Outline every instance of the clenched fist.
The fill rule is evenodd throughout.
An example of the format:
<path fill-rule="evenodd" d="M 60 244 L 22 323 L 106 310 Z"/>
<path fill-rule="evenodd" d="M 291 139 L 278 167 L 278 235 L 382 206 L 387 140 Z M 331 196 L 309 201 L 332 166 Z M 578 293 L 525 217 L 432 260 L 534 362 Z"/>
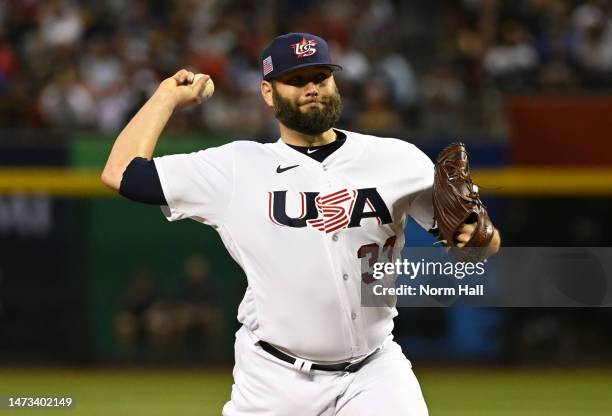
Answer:
<path fill-rule="evenodd" d="M 208 75 L 197 74 L 198 76 L 192 72 L 183 69 L 161 82 L 158 92 L 162 92 L 168 96 L 175 108 L 184 107 L 201 104 L 204 100 L 210 96 L 207 91 L 213 83 Z"/>

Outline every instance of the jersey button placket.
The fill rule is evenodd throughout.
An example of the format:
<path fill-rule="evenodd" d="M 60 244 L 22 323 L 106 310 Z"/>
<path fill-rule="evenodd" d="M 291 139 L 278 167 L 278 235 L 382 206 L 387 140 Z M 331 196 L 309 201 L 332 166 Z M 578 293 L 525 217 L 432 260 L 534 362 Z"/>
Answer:
<path fill-rule="evenodd" d="M 322 163 L 321 168 L 324 173 L 323 175 L 324 179 L 324 185 L 328 188 L 332 187 L 332 181 L 331 179 L 328 171 L 329 169 L 328 165 Z"/>
<path fill-rule="evenodd" d="M 347 281 L 349 277 L 350 276 L 346 273 L 345 272 L 342 276 L 343 280 Z"/>

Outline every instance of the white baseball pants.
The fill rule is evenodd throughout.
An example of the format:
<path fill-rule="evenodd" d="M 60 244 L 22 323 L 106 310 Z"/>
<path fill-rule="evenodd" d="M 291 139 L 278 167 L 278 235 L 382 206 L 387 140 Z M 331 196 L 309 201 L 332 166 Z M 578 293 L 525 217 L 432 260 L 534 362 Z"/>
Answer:
<path fill-rule="evenodd" d="M 399 345 L 389 338 L 378 352 L 355 373 L 312 370 L 308 373 L 299 372 L 290 364 L 276 358 L 266 352 L 257 344 L 258 340 L 243 326 L 236 334 L 235 352 L 234 383 L 232 387 L 231 400 L 223 407 L 223 416 L 379 416 L 383 415 L 404 416 L 428 416 L 428 411 L 419 384 L 412 370 L 411 363 L 403 354 Z"/>

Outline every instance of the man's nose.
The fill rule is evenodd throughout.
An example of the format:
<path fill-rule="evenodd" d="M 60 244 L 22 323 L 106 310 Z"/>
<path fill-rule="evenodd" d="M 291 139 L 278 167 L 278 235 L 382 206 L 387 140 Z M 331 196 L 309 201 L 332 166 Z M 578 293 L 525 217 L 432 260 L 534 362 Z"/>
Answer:
<path fill-rule="evenodd" d="M 305 90 L 306 94 L 305 95 L 310 97 L 314 96 L 318 96 L 318 92 L 319 88 L 318 84 L 315 83 L 311 81 L 312 82 L 308 82 L 305 86 Z"/>

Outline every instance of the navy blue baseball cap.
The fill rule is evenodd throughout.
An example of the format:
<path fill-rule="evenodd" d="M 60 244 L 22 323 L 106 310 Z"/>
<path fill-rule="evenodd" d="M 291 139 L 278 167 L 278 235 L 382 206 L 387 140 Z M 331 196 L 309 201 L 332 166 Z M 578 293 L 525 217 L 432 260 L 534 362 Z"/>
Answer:
<path fill-rule="evenodd" d="M 264 80 L 269 81 L 277 77 L 290 71 L 302 68 L 316 66 L 326 66 L 333 70 L 342 69 L 340 65 L 334 64 L 331 59 L 329 48 L 325 40 L 320 37 L 307 33 L 290 33 L 274 38 L 270 44 L 263 52 L 261 57 L 262 63 L 262 75 Z"/>

